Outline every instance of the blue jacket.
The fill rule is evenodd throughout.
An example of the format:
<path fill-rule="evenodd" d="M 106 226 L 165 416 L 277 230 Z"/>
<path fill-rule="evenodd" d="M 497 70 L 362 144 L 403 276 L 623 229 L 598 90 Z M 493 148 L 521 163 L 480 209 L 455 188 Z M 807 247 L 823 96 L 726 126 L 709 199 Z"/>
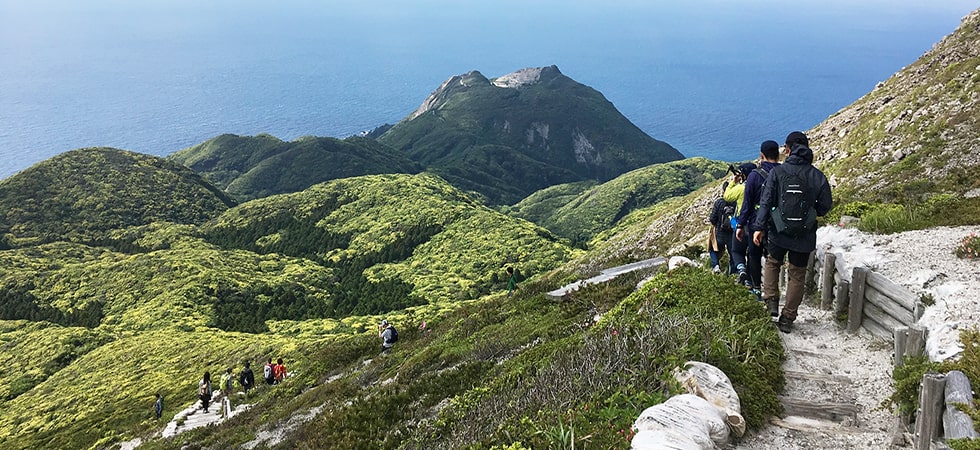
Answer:
<path fill-rule="evenodd" d="M 766 179 L 757 171 L 752 171 L 746 179 L 742 207 L 739 213 L 738 220 L 738 226 L 749 228 L 745 231 L 754 231 L 758 229 L 752 228 L 761 197 L 762 189 Z M 773 169 L 780 165 L 777 163 L 763 161 L 760 168 L 767 173 L 771 173 Z"/>
<path fill-rule="evenodd" d="M 770 225 L 771 211 L 778 200 L 778 187 L 781 174 L 787 171 L 807 170 L 805 177 L 809 191 L 814 193 L 813 206 L 818 216 L 823 216 L 832 208 L 832 197 L 830 185 L 825 175 L 818 169 L 812 167 L 813 151 L 805 146 L 797 144 L 792 150 L 790 155 L 783 164 L 770 172 L 762 190 L 759 209 L 751 226 L 755 230 L 765 230 L 770 244 L 788 250 L 803 253 L 812 252 L 816 246 L 816 230 L 798 237 L 794 237 L 778 233 Z"/>

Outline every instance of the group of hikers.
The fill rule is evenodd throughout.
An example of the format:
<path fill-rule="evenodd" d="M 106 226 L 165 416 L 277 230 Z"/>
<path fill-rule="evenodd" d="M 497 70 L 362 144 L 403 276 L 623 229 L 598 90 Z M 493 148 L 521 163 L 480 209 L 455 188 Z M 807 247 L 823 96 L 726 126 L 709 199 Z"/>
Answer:
<path fill-rule="evenodd" d="M 263 369 L 263 379 L 267 385 L 275 385 L 281 383 L 288 375 L 287 369 L 281 357 L 274 363 L 269 357 Z M 233 390 L 236 377 L 232 372 L 232 368 L 228 366 L 220 378 L 218 391 L 221 395 L 223 411 L 231 410 L 230 395 Z M 213 396 L 213 386 L 211 380 L 211 375 L 209 371 L 205 371 L 203 376 L 198 385 L 198 397 L 201 402 L 202 410 L 207 413 Z M 250 361 L 245 361 L 243 369 L 237 374 L 237 381 L 243 390 L 246 397 L 255 386 L 255 378 Z"/>
<path fill-rule="evenodd" d="M 726 274 L 736 275 L 737 282 L 752 291 L 766 306 L 771 316 L 778 317 L 776 324 L 780 331 L 790 334 L 803 296 L 805 275 L 810 255 L 816 248 L 817 217 L 825 215 L 832 207 L 831 188 L 825 175 L 812 165 L 813 155 L 807 136 L 803 132 L 795 131 L 788 135 L 782 148 L 776 141 L 768 140 L 761 144 L 759 164 L 748 162 L 729 167 L 733 179 L 724 183 L 722 196 L 714 202 L 709 218 L 711 226 L 707 243 L 713 272 L 721 274 L 720 260 L 726 250 L 730 258 Z M 788 260 L 785 302 L 780 312 L 779 279 L 783 264 Z M 782 149 L 785 160 L 780 163 Z"/>

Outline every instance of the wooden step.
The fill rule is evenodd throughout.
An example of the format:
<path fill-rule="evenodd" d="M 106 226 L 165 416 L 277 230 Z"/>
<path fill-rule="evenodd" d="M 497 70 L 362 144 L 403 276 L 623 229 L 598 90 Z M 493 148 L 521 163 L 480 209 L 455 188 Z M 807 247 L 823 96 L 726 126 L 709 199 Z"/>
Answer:
<path fill-rule="evenodd" d="M 851 424 L 856 424 L 859 407 L 852 403 L 845 403 L 825 402 L 782 396 L 777 396 L 783 408 L 784 416 L 796 416 L 840 422 L 848 422 Z"/>

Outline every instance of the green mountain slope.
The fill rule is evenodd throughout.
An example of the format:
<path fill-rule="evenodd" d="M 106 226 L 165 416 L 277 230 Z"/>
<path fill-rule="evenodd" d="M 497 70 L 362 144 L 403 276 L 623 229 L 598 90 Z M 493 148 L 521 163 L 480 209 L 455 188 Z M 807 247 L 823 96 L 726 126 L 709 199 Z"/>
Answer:
<path fill-rule="evenodd" d="M 681 159 L 682 155 L 674 148 L 645 134 L 623 116 L 600 93 L 561 74 L 555 66 L 535 69 L 526 69 L 491 80 L 476 71 L 450 78 L 427 99 L 420 108 L 383 134 L 378 140 L 398 149 L 463 190 L 479 192 L 493 203 L 512 204 L 538 190 L 557 184 L 589 180 L 606 181 L 628 171 L 651 164 Z"/>
<path fill-rule="evenodd" d="M 235 203 L 230 198 L 187 168 L 157 157 L 109 148 L 89 148 L 67 152 L 40 163 L 0 182 L 0 248 L 60 240 L 83 242 L 103 239 L 109 230 L 164 221 L 182 224 L 197 224 L 207 221 Z"/>
<path fill-rule="evenodd" d="M 566 185 L 547 189 L 542 193 L 521 201 L 509 210 L 516 216 L 525 218 L 547 228 L 556 234 L 576 242 L 587 242 L 600 232 L 608 230 L 632 211 L 652 206 L 669 198 L 688 194 L 708 182 L 716 180 L 726 175 L 726 163 L 699 158 L 691 158 L 679 161 L 653 165 L 632 171 L 573 196 L 565 194 L 570 191 L 574 193 L 580 185 Z"/>
<path fill-rule="evenodd" d="M 392 173 L 419 173 L 422 167 L 406 158 L 404 154 L 368 138 L 352 137 L 343 140 L 325 137 L 305 137 L 289 142 L 284 142 L 272 136 L 261 134 L 253 137 L 230 135 L 223 135 L 187 149 L 176 152 L 167 158 L 193 169 L 238 199 L 247 200 L 281 193 L 298 192 L 318 183 L 335 179 L 371 174 Z"/>

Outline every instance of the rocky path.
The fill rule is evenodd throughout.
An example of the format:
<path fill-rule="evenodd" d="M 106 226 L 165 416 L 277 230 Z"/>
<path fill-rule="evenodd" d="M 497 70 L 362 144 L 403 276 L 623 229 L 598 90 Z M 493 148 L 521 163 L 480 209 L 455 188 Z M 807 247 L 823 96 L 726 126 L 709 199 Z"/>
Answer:
<path fill-rule="evenodd" d="M 751 450 L 834 449 L 889 449 L 894 419 L 889 409 L 881 405 L 891 393 L 892 344 L 875 338 L 863 330 L 857 335 L 848 334 L 835 323 L 832 313 L 807 305 L 801 305 L 799 317 L 791 334 L 781 334 L 787 357 L 783 366 L 786 376 L 786 386 L 781 398 L 784 408 L 782 416 L 772 418 L 769 425 L 734 444 L 732 448 Z"/>

